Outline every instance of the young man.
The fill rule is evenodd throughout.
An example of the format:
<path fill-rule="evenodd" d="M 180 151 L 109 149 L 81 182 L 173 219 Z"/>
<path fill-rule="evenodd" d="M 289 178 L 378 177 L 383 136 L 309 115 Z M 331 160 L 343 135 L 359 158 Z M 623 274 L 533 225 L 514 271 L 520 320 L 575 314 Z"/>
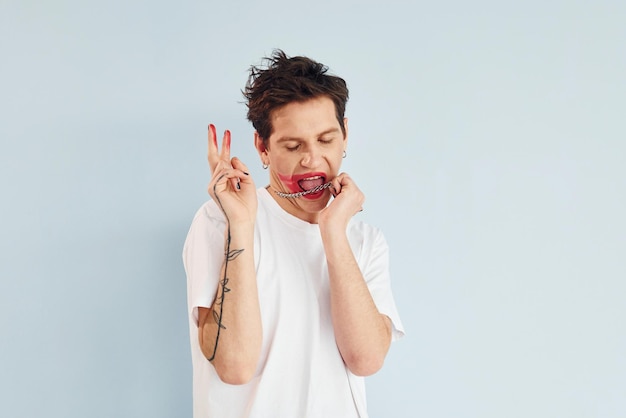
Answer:
<path fill-rule="evenodd" d="M 256 129 L 254 142 L 264 168 L 269 170 L 269 185 L 257 189 L 243 162 L 230 156 L 230 131 L 225 131 L 219 151 L 215 126 L 209 125 L 209 164 L 213 175 L 209 187 L 210 200 L 196 213 L 182 253 L 187 276 L 193 370 L 194 417 L 248 417 L 297 418 L 367 417 L 363 376 L 372 375 L 382 366 L 391 341 L 404 334 L 390 288 L 387 245 L 380 230 L 352 218 L 363 208 L 364 196 L 350 176 L 339 169 L 346 155 L 348 128 L 344 113 L 349 92 L 343 79 L 327 74 L 327 67 L 305 57 L 288 57 L 280 50 L 267 60 L 267 68 L 253 67 L 244 93 L 248 102 L 248 118 Z"/>

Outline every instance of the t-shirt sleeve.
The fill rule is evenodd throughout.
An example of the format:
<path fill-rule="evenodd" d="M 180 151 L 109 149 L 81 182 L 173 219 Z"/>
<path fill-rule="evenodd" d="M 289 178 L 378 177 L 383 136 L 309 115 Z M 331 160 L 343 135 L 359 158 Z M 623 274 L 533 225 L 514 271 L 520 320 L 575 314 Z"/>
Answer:
<path fill-rule="evenodd" d="M 392 337 L 393 342 L 404 336 L 404 328 L 399 315 L 392 292 L 389 268 L 389 248 L 383 233 L 378 229 L 372 228 L 366 233 L 361 255 L 361 269 L 372 297 L 380 313 L 387 315 L 393 324 Z"/>
<path fill-rule="evenodd" d="M 186 239 L 183 250 L 183 262 L 187 279 L 187 294 L 190 319 L 198 326 L 198 307 L 204 307 L 208 308 L 212 306 L 217 290 L 221 268 L 224 258 L 224 233 L 225 223 L 221 214 L 214 214 L 211 210 L 212 202 L 207 202 L 196 214 L 193 220 Z"/>

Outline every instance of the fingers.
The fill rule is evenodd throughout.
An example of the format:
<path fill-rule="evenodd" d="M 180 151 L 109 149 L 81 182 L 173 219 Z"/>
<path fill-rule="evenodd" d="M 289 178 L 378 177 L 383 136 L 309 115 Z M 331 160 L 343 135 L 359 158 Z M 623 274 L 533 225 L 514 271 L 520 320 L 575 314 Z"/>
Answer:
<path fill-rule="evenodd" d="M 337 177 L 332 180 L 331 181 L 331 186 L 330 188 L 333 195 L 333 197 L 337 197 L 337 195 L 341 192 L 341 188 L 342 188 L 340 180 Z"/>
<path fill-rule="evenodd" d="M 222 185 L 221 190 L 227 189 L 226 185 L 230 184 L 232 190 L 238 191 L 242 187 L 240 186 L 241 178 L 246 175 L 240 170 L 235 169 L 228 163 L 220 162 L 218 166 L 218 171 L 215 172 L 214 176 L 216 179 L 216 184 Z"/>
<path fill-rule="evenodd" d="M 246 167 L 241 161 L 234 157 L 230 162 L 219 160 L 215 168 L 212 180 L 209 186 L 209 192 L 212 194 L 222 192 L 228 190 L 237 192 L 241 190 L 242 184 L 255 186 L 248 172 L 244 170 Z"/>
<path fill-rule="evenodd" d="M 212 194 L 218 191 L 223 191 L 229 188 L 225 185 L 229 182 L 233 190 L 237 191 L 241 189 L 241 183 L 243 178 L 245 183 L 253 184 L 247 172 L 247 168 L 241 161 L 236 158 L 230 159 L 231 147 L 231 131 L 225 130 L 222 140 L 221 151 L 218 147 L 216 129 L 213 124 L 209 124 L 208 129 L 208 160 L 212 175 L 212 180 L 209 187 L 209 192 Z"/>
<path fill-rule="evenodd" d="M 335 193 L 335 197 L 341 193 L 345 187 L 358 189 L 354 184 L 354 183 L 348 174 L 342 173 L 331 180 L 332 185 L 331 189 L 333 189 Z"/>
<path fill-rule="evenodd" d="M 210 169 L 212 173 L 215 171 L 217 164 L 219 160 L 217 142 L 216 129 L 213 124 L 209 124 L 208 129 L 208 160 Z"/>
<path fill-rule="evenodd" d="M 222 146 L 221 153 L 218 149 L 216 128 L 213 124 L 209 124 L 208 129 L 208 160 L 210 169 L 212 173 L 215 172 L 217 165 L 220 160 L 226 161 L 230 161 L 231 139 L 231 134 L 229 130 L 225 130 L 222 142 Z"/>
<path fill-rule="evenodd" d="M 331 185 L 330 189 L 332 194 L 333 194 L 333 197 L 337 197 L 342 191 L 344 185 L 350 180 L 349 176 L 345 173 L 342 173 L 337 176 L 331 180 Z"/>
<path fill-rule="evenodd" d="M 341 173 L 331 181 L 331 192 L 336 199 L 339 195 L 342 200 L 348 200 L 351 202 L 350 206 L 352 206 L 355 213 L 362 211 L 365 199 L 364 195 L 349 175 L 345 173 Z"/>
<path fill-rule="evenodd" d="M 231 165 L 235 170 L 239 170 L 243 175 L 240 179 L 241 182 L 246 183 L 252 183 L 252 179 L 249 174 L 249 169 L 239 158 L 235 157 L 231 159 Z"/>
<path fill-rule="evenodd" d="M 240 170 L 243 172 L 247 173 L 249 171 L 246 165 L 237 157 L 233 157 L 231 160 L 231 166 L 235 169 Z"/>
<path fill-rule="evenodd" d="M 220 159 L 224 161 L 228 161 L 230 160 L 231 138 L 231 134 L 229 130 L 225 130 L 222 142 L 222 150 L 220 155 Z"/>

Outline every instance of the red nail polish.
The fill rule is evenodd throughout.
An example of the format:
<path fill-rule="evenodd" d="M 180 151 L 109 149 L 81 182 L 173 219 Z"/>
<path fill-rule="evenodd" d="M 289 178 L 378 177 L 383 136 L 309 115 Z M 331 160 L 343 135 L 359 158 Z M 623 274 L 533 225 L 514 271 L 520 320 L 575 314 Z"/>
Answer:
<path fill-rule="evenodd" d="M 215 127 L 213 124 L 209 124 L 209 130 L 211 134 L 211 139 L 215 146 L 217 146 L 217 140 Z"/>

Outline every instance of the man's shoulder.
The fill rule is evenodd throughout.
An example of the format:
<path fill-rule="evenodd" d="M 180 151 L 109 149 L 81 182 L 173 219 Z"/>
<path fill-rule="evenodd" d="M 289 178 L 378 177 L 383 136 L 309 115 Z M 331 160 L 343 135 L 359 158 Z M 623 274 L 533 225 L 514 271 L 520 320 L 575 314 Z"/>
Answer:
<path fill-rule="evenodd" d="M 352 219 L 348 227 L 347 232 L 350 241 L 354 244 L 358 243 L 361 245 L 377 245 L 385 242 L 384 234 L 380 228 L 361 220 Z"/>
<path fill-rule="evenodd" d="M 376 235 L 382 234 L 382 230 L 378 227 L 365 221 L 356 219 L 352 219 L 348 226 L 348 233 L 356 233 L 375 236 Z"/>

